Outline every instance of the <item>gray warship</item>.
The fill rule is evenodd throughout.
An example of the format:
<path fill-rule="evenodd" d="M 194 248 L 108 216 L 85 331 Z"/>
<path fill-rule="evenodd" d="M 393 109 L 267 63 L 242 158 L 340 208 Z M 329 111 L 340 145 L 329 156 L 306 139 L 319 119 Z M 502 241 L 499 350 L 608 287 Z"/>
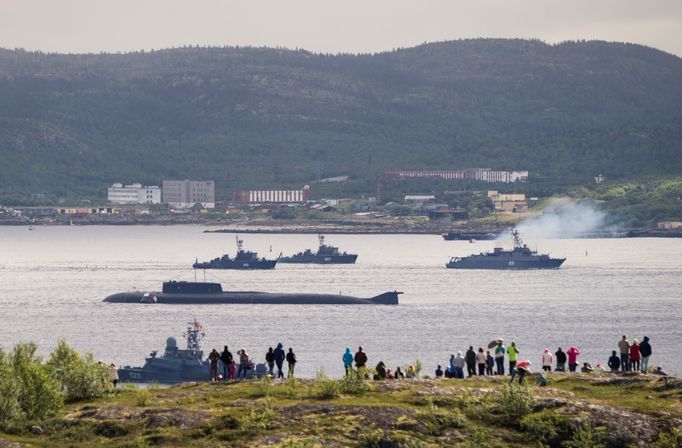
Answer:
<path fill-rule="evenodd" d="M 206 262 L 195 261 L 192 268 L 199 269 L 237 269 L 242 270 L 265 269 L 274 269 L 278 260 L 270 260 L 263 258 L 259 258 L 256 252 L 247 251 L 243 249 L 243 241 L 236 235 L 237 253 L 233 259 L 227 254 Z"/>
<path fill-rule="evenodd" d="M 155 350 L 146 358 L 144 366 L 138 367 L 124 366 L 118 370 L 119 381 L 126 382 L 147 383 L 152 381 L 165 384 L 171 384 L 190 381 L 209 381 L 209 361 L 203 359 L 203 352 L 199 344 L 205 335 L 202 325 L 195 320 L 188 323 L 186 331 L 183 336 L 186 338 L 187 348 L 183 350 L 177 346 L 177 340 L 173 337 L 167 337 L 164 353 L 159 357 Z"/>
<path fill-rule="evenodd" d="M 319 245 L 317 253 L 309 249 L 291 256 L 282 256 L 282 254 L 278 257 L 277 261 L 281 263 L 317 264 L 352 264 L 356 262 L 358 255 L 339 251 L 338 247 L 336 247 L 326 244 L 324 235 L 320 234 L 318 236 Z"/>
<path fill-rule="evenodd" d="M 512 228 L 511 234 L 513 239 L 514 246 L 512 250 L 505 250 L 501 248 L 495 248 L 493 252 L 482 253 L 463 257 L 452 257 L 446 265 L 447 268 L 458 269 L 515 269 L 519 270 L 526 269 L 544 269 L 559 268 L 566 259 L 564 258 L 552 258 L 548 255 L 544 254 L 538 254 L 537 251 L 532 251 L 521 239 L 517 230 Z"/>

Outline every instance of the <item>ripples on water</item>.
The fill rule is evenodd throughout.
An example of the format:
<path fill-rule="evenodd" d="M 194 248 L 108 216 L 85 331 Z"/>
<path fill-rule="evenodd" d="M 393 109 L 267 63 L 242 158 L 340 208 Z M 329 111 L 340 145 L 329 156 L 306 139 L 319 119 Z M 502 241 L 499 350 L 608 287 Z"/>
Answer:
<path fill-rule="evenodd" d="M 338 292 L 366 297 L 396 289 L 404 292 L 399 306 L 241 305 L 192 306 L 105 304 L 100 301 L 109 294 L 136 288 L 158 290 L 165 279 L 193 280 L 195 273 L 190 267 L 195 258 L 210 259 L 227 252 L 234 254 L 234 234 L 203 234 L 204 226 L 68 227 L 37 227 L 32 233 L 21 227 L 0 227 L 0 345 L 9 348 L 18 341 L 34 340 L 45 355 L 62 337 L 81 351 L 91 351 L 99 358 L 119 364 L 140 365 L 151 350 L 163 350 L 166 336 L 180 337 L 187 321 L 196 317 L 208 332 L 203 349 L 220 348 L 227 342 L 233 350 L 243 347 L 258 359 L 279 341 L 294 348 L 300 362 L 296 372 L 311 377 L 321 365 L 332 375 L 342 375 L 341 355 L 346 345 L 365 347 L 372 366 L 382 359 L 391 368 L 421 359 L 428 375 L 438 363 L 446 365 L 451 352 L 482 346 L 497 336 L 516 341 L 522 356 L 537 365 L 544 348 L 579 346 L 583 353 L 579 361 L 605 362 L 622 334 L 651 337 L 654 353 L 651 363 L 682 374 L 680 295 L 682 284 L 682 239 L 605 239 L 527 241 L 531 247 L 569 258 L 560 270 L 520 271 L 447 270 L 444 265 L 448 258 L 493 249 L 495 242 L 448 242 L 437 236 L 407 235 L 328 235 L 328 242 L 359 255 L 358 264 L 347 266 L 314 266 L 280 265 L 273 271 L 206 271 L 206 281 L 220 281 L 225 289 L 295 292 Z M 261 235 L 243 235 L 246 248 L 271 257 L 317 247 L 315 235 Z M 197 279 L 203 280 L 203 271 L 197 271 Z"/>

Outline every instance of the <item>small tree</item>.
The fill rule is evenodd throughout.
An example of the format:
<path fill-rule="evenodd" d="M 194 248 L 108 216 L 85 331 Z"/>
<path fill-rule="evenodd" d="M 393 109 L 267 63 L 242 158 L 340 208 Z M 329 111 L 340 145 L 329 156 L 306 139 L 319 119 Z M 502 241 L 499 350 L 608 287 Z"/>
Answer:
<path fill-rule="evenodd" d="M 88 399 L 101 396 L 110 389 L 112 384 L 109 378 L 109 367 L 104 364 L 95 362 L 91 353 L 87 353 L 83 358 L 62 339 L 50 356 L 47 366 L 53 375 L 61 384 L 61 389 L 64 393 L 67 401 L 75 401 Z"/>
<path fill-rule="evenodd" d="M 35 343 L 21 343 L 16 345 L 10 357 L 10 363 L 18 384 L 18 401 L 24 416 L 30 420 L 40 420 L 58 413 L 63 406 L 63 399 L 58 381 L 51 375 L 49 369 L 43 364 L 41 359 L 35 355 L 36 347 Z"/>

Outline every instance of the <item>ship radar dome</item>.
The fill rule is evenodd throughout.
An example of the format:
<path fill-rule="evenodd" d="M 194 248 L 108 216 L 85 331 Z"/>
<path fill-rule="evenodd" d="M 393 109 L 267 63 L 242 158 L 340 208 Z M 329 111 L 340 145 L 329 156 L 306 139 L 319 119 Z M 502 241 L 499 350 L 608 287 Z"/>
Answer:
<path fill-rule="evenodd" d="M 168 351 L 172 351 L 177 350 L 177 341 L 175 337 L 168 337 L 166 341 L 166 350 Z"/>

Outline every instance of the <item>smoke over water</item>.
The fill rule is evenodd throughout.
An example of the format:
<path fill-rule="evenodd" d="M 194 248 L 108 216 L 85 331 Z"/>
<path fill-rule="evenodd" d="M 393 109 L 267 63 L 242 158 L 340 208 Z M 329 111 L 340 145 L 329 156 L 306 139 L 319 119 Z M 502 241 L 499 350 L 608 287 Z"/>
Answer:
<path fill-rule="evenodd" d="M 552 202 L 549 206 L 545 208 L 543 214 L 523 222 L 516 227 L 524 239 L 571 238 L 587 237 L 607 234 L 611 236 L 618 232 L 617 228 L 607 223 L 607 217 L 606 213 L 598 209 L 594 203 L 589 201 L 577 202 L 569 198 L 559 198 Z"/>

